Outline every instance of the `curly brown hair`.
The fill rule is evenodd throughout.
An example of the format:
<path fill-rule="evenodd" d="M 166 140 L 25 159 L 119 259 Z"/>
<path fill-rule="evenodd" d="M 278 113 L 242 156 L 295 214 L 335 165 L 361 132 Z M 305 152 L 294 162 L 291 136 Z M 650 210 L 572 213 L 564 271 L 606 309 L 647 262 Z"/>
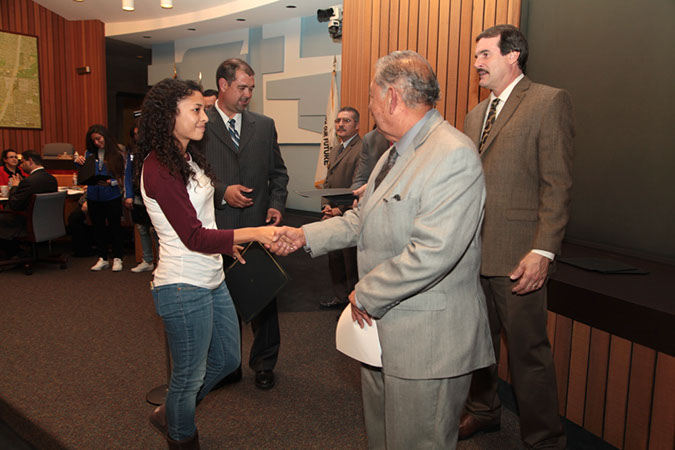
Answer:
<path fill-rule="evenodd" d="M 135 164 L 134 182 L 139 186 L 143 162 L 150 152 L 154 151 L 160 164 L 168 168 L 170 175 L 181 178 L 186 185 L 190 177 L 195 175 L 180 150 L 180 143 L 174 136 L 175 121 L 178 110 L 178 103 L 196 91 L 202 92 L 201 86 L 194 81 L 175 79 L 164 79 L 153 86 L 144 99 L 139 125 L 139 135 L 137 143 L 138 152 L 135 158 L 138 165 Z M 198 146 L 194 145 L 191 140 L 186 150 L 190 154 L 192 159 L 214 183 L 215 175 Z"/>
<path fill-rule="evenodd" d="M 109 171 L 115 179 L 122 180 L 124 173 L 124 158 L 117 141 L 107 128 L 99 124 L 94 124 L 88 130 L 86 136 L 86 149 L 96 158 L 98 154 L 98 147 L 93 143 L 92 134 L 96 133 L 101 135 L 104 139 L 104 161 Z"/>

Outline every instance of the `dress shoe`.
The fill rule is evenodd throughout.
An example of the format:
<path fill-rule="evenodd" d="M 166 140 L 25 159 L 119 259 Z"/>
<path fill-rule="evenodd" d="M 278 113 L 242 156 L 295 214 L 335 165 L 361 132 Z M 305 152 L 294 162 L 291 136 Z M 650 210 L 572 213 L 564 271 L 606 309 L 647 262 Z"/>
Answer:
<path fill-rule="evenodd" d="M 150 423 L 166 438 L 168 429 L 167 426 L 165 405 L 161 405 L 153 410 L 149 418 Z"/>
<path fill-rule="evenodd" d="M 460 422 L 458 436 L 458 440 L 462 440 L 467 439 L 477 434 L 495 432 L 500 430 L 500 424 L 483 423 L 479 421 L 473 416 L 470 414 L 466 413 L 461 417 Z"/>
<path fill-rule="evenodd" d="M 241 381 L 242 377 L 242 370 L 240 366 L 237 369 L 226 376 L 215 385 L 211 391 L 219 389 L 227 385 L 235 383 Z"/>
<path fill-rule="evenodd" d="M 328 301 L 322 302 L 319 304 L 319 308 L 328 310 L 331 309 L 342 309 L 346 307 L 349 302 L 344 300 L 337 297 L 333 297 L 332 299 Z"/>
<path fill-rule="evenodd" d="M 275 377 L 273 371 L 269 370 L 260 370 L 256 371 L 255 380 L 255 385 L 260 389 L 271 389 L 275 384 Z"/>

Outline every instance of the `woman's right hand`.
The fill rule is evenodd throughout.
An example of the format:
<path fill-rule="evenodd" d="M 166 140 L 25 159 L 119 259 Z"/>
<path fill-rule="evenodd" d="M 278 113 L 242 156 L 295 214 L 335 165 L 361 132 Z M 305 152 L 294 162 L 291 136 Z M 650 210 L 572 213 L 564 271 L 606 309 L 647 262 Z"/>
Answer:
<path fill-rule="evenodd" d="M 277 227 L 269 226 L 264 226 L 256 228 L 256 240 L 261 243 L 269 247 L 279 239 L 279 238 L 276 232 Z"/>
<path fill-rule="evenodd" d="M 85 161 L 85 157 L 81 155 L 80 155 L 75 159 L 75 163 L 79 165 L 83 165 Z"/>

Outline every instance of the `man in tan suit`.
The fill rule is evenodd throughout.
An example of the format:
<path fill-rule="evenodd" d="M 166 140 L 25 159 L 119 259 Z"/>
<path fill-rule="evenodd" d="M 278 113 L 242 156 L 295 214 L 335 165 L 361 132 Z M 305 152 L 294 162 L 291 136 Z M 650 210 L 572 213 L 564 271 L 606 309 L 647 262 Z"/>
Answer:
<path fill-rule="evenodd" d="M 359 129 L 360 116 L 358 111 L 351 107 L 347 106 L 340 109 L 335 120 L 336 133 L 340 141 L 338 145 L 330 149 L 325 188 L 348 188 L 352 183 L 358 167 L 362 148 L 362 140 L 358 133 Z M 332 299 L 320 303 L 320 309 L 342 309 L 349 303 L 348 296 L 358 280 L 356 253 L 355 247 L 328 252 L 329 268 L 334 294 Z M 322 208 L 323 220 L 342 215 L 348 206 L 341 206 L 331 203 L 328 199 L 324 199 Z"/>
<path fill-rule="evenodd" d="M 473 142 L 448 123 L 434 106 L 439 97 L 440 87 L 431 65 L 419 54 L 408 50 L 394 52 L 377 60 L 370 88 L 369 108 L 382 134 L 394 144 L 379 160 L 370 177 L 363 197 L 358 206 L 339 217 L 306 225 L 299 230 L 286 228 L 282 230 L 297 248 L 305 247 L 314 257 L 339 248 L 357 246 L 360 279 L 349 297 L 353 320 L 376 322 L 381 348 L 382 370 L 362 365 L 361 382 L 364 412 L 369 447 L 381 449 L 455 449 L 459 421 L 474 370 L 494 364 L 484 298 L 478 275 L 481 255 L 480 231 L 485 195 L 481 165 Z"/>
<path fill-rule="evenodd" d="M 551 350 L 546 331 L 547 308 L 546 281 L 554 256 L 559 253 L 566 224 L 572 183 L 573 113 L 570 97 L 566 91 L 534 83 L 523 74 L 528 52 L 527 40 L 518 29 L 510 25 L 499 25 L 486 30 L 477 37 L 475 69 L 479 72 L 480 86 L 491 90 L 491 96 L 473 109 L 466 117 L 464 131 L 476 144 L 479 149 L 486 180 L 487 197 L 482 235 L 481 283 L 485 292 L 495 353 L 499 361 L 500 332 L 504 331 L 509 352 L 509 367 L 520 414 L 522 440 L 532 448 L 565 448 L 566 438 L 558 414 L 556 382 Z M 496 431 L 499 427 L 500 404 L 497 394 L 497 366 L 475 372 L 465 414 L 460 424 L 459 439 L 467 438 L 478 432 Z"/>

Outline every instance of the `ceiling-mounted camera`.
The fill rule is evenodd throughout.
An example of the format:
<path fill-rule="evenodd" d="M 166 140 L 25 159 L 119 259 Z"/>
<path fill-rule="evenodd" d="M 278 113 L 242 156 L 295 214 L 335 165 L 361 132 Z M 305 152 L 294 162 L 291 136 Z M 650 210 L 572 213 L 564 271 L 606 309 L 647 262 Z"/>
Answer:
<path fill-rule="evenodd" d="M 328 27 L 329 34 L 334 41 L 342 38 L 342 28 L 343 10 L 341 5 L 337 5 L 330 8 L 317 10 L 317 18 L 319 22 L 329 22 Z"/>

